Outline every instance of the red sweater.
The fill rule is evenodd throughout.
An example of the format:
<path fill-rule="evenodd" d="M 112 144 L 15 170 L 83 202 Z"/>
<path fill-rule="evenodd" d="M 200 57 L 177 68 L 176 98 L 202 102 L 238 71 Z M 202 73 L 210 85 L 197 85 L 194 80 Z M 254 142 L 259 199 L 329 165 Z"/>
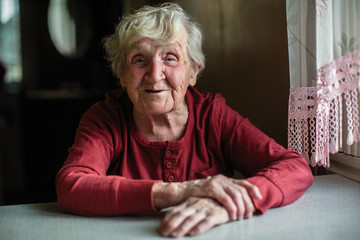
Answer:
<path fill-rule="evenodd" d="M 246 176 L 248 181 L 258 186 L 263 197 L 263 200 L 254 200 L 255 207 L 261 213 L 272 207 L 282 206 L 290 203 L 299 198 L 312 183 L 313 178 L 307 163 L 298 153 L 285 149 L 263 133 L 225 104 L 225 100 L 220 94 L 200 93 L 193 87 L 189 87 L 186 97 L 189 110 L 189 118 L 184 136 L 179 141 L 150 142 L 142 137 L 134 123 L 132 112 L 132 104 L 127 95 L 121 90 L 108 93 L 105 100 L 94 105 L 83 115 L 78 128 L 74 144 L 69 150 L 68 157 L 58 174 L 56 180 L 58 203 L 61 207 L 71 212 L 84 215 L 117 215 L 156 211 L 154 206 L 151 192 L 153 184 L 160 181 L 177 182 L 202 178 L 218 174 L 222 174 L 232 177 L 234 168 Z"/>

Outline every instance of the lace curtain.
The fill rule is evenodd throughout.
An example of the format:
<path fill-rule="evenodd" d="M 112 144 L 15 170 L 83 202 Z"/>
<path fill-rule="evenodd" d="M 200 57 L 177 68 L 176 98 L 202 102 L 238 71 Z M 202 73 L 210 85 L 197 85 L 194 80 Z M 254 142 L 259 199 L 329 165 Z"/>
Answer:
<path fill-rule="evenodd" d="M 360 52 L 359 48 L 360 28 L 360 0 L 287 0 L 287 21 L 290 76 L 290 86 L 288 120 L 288 148 L 298 151 L 313 166 L 317 165 L 326 167 L 330 166 L 330 153 L 335 153 L 342 149 L 344 144 L 350 145 L 360 140 L 359 123 L 359 110 L 358 97 L 360 86 Z"/>

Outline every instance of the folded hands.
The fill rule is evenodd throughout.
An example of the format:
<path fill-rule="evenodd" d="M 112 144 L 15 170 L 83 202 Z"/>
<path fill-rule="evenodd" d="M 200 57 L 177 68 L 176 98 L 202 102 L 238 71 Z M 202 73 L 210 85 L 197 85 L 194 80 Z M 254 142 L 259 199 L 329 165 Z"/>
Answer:
<path fill-rule="evenodd" d="M 160 226 L 159 231 L 163 236 L 170 237 L 192 236 L 200 234 L 215 226 L 231 221 L 234 221 L 252 217 L 256 210 L 251 199 L 261 199 L 262 197 L 257 187 L 245 180 L 234 179 L 221 175 L 218 175 L 204 179 L 178 183 L 157 183 L 153 188 L 153 196 L 155 207 L 162 208 L 176 206 L 167 212 Z"/>

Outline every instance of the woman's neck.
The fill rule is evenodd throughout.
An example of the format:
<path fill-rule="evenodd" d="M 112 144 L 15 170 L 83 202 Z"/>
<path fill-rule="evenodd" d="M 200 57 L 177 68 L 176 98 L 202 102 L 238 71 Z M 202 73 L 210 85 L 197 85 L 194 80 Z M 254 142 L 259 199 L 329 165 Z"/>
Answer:
<path fill-rule="evenodd" d="M 138 111 L 134 107 L 133 114 L 135 123 L 139 131 L 143 137 L 149 141 L 153 142 L 166 141 L 176 141 L 182 138 L 185 133 L 186 128 L 189 114 L 187 105 L 184 100 L 184 103 L 175 110 L 170 112 L 166 114 L 158 115 L 150 115 L 142 113 Z"/>

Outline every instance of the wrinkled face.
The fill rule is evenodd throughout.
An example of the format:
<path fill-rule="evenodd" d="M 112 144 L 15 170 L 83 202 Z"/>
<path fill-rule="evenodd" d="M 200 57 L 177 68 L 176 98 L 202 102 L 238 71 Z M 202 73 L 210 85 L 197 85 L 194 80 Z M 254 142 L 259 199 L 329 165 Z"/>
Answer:
<path fill-rule="evenodd" d="M 184 98 L 189 85 L 194 85 L 196 81 L 197 67 L 191 69 L 185 41 L 185 35 L 182 34 L 176 38 L 163 45 L 158 45 L 154 40 L 146 38 L 140 40 L 134 43 L 127 56 L 125 71 L 124 75 L 120 80 L 122 86 L 126 88 L 129 96 L 134 105 L 134 110 L 146 114 L 166 114 L 172 111 L 176 111 L 179 107 L 185 103 Z"/>

